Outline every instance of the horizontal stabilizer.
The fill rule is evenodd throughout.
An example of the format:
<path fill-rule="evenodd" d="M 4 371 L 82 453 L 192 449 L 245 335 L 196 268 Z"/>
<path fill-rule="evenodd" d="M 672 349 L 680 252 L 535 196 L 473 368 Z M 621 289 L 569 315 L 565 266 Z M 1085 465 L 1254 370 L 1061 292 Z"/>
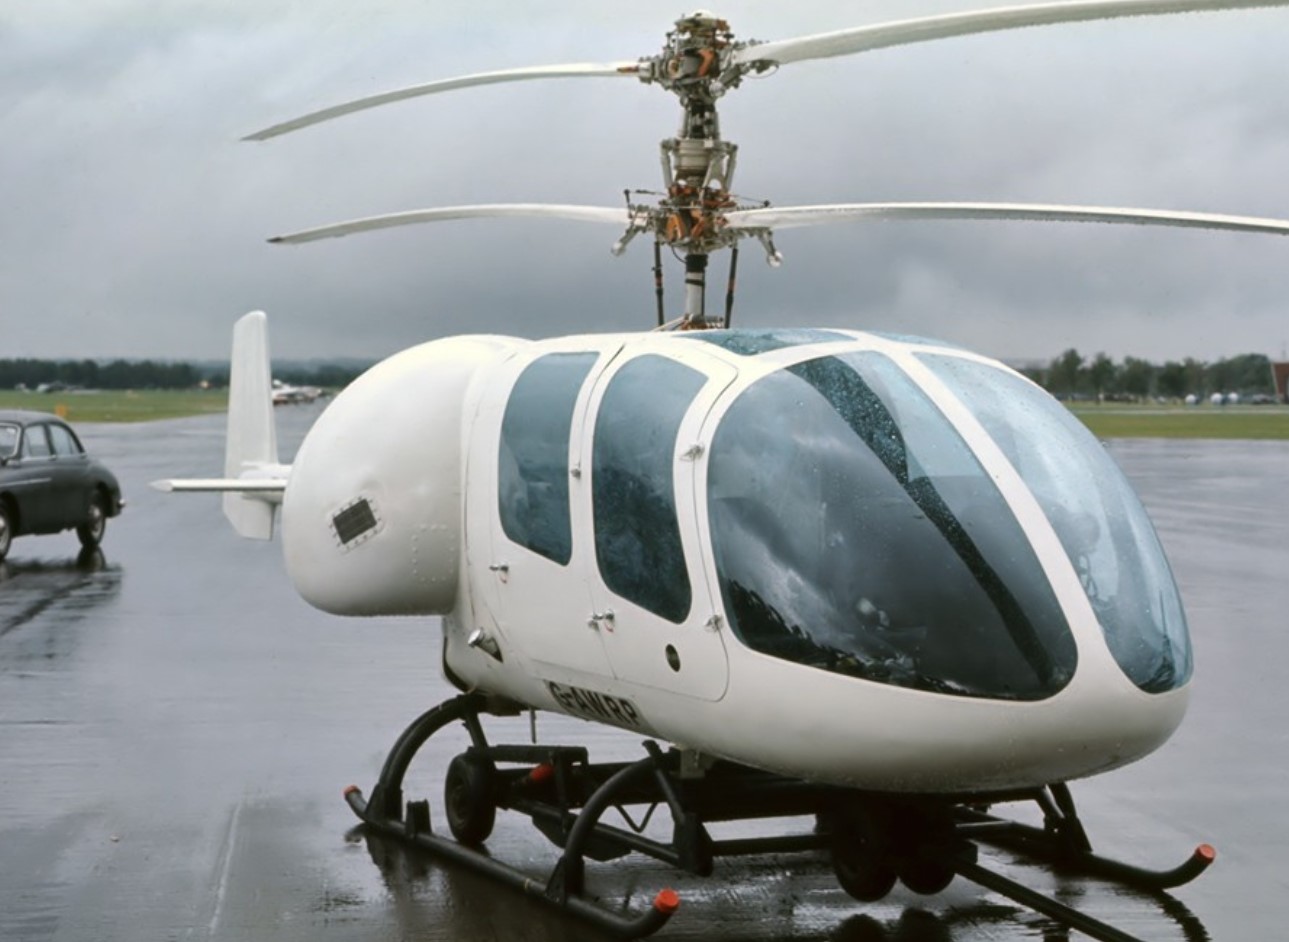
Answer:
<path fill-rule="evenodd" d="M 165 479 L 152 482 L 152 486 L 158 490 L 169 492 L 211 492 L 247 494 L 270 503 L 280 502 L 280 495 L 285 491 L 286 481 L 284 477 L 261 479 L 232 479 L 220 478 L 198 479 Z"/>

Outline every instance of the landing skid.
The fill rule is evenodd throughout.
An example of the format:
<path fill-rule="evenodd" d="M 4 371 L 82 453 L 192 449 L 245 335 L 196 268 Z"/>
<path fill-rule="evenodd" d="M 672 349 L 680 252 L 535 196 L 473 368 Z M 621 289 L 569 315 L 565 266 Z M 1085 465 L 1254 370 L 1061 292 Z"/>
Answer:
<path fill-rule="evenodd" d="M 1136 938 L 978 864 L 977 844 L 988 843 L 1062 870 L 1108 879 L 1147 891 L 1161 891 L 1193 880 L 1214 860 L 1214 850 L 1203 844 L 1185 864 L 1168 871 L 1148 870 L 1094 855 L 1064 783 L 999 796 L 891 796 L 810 784 L 722 761 L 700 771 L 682 767 L 682 754 L 645 742 L 646 757 L 632 763 L 590 763 L 584 747 L 488 744 L 479 716 L 490 711 L 485 697 L 469 694 L 449 699 L 420 716 L 401 735 L 390 752 L 369 800 L 353 785 L 344 793 L 349 806 L 374 830 L 498 880 L 539 901 L 579 917 L 622 939 L 642 938 L 659 930 L 679 907 L 679 898 L 670 888 L 659 891 L 649 908 L 636 913 L 603 907 L 584 893 L 585 860 L 610 860 L 636 851 L 698 876 L 710 876 L 717 858 L 824 850 L 830 853 L 839 882 L 854 898 L 870 901 L 884 897 L 898 881 L 917 893 L 937 893 L 958 875 L 1102 942 L 1140 942 Z M 427 800 L 404 802 L 402 782 L 416 753 L 439 729 L 464 722 L 472 744 L 450 763 L 445 782 L 444 810 L 454 839 L 434 833 Z M 525 814 L 563 853 L 545 881 L 489 857 L 483 848 L 499 808 Z M 813 815 L 818 823 L 807 833 L 713 841 L 706 826 L 714 822 Z M 988 811 L 993 803 L 1034 800 L 1043 811 L 1044 827 L 1033 827 L 998 817 Z M 645 834 L 654 811 L 666 807 L 673 827 L 670 842 Z M 621 813 L 626 829 L 600 821 L 610 807 Z M 626 806 L 647 806 L 638 824 L 626 811 Z"/>

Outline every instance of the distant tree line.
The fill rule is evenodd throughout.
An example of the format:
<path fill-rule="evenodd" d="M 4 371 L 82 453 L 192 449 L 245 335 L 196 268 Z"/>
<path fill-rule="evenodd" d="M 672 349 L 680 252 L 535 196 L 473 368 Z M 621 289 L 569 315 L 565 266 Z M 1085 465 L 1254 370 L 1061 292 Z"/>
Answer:
<path fill-rule="evenodd" d="M 115 360 L 104 362 L 87 360 L 0 359 L 0 389 L 28 388 L 32 390 L 53 384 L 65 387 L 118 390 L 129 389 L 189 389 L 203 384 L 210 387 L 227 386 L 228 368 L 211 367 L 203 368 L 184 362 L 141 360 Z M 276 378 L 295 385 L 310 385 L 328 388 L 343 388 L 364 369 L 323 363 L 315 367 L 294 367 L 275 372 Z"/>
<path fill-rule="evenodd" d="M 1088 359 L 1071 347 L 1045 366 L 1026 367 L 1021 371 L 1059 398 L 1128 400 L 1153 398 L 1182 399 L 1190 394 L 1202 397 L 1216 393 L 1238 392 L 1242 396 L 1275 393 L 1269 358 L 1260 354 L 1246 354 L 1206 363 L 1192 358 L 1158 364 L 1130 356 L 1118 362 L 1101 352 Z M 228 385 L 227 367 L 199 367 L 189 363 L 146 360 L 115 360 L 107 362 L 87 360 L 0 359 L 0 390 L 22 386 L 32 390 L 48 384 L 95 389 L 185 389 L 203 385 L 216 388 Z M 275 370 L 275 377 L 291 384 L 341 389 L 363 372 L 365 366 L 322 363 L 315 366 L 292 366 Z"/>
<path fill-rule="evenodd" d="M 1029 367 L 1021 371 L 1057 397 L 1120 400 L 1141 400 L 1154 398 L 1183 399 L 1190 394 L 1201 398 L 1217 393 L 1239 393 L 1242 397 L 1260 394 L 1275 395 L 1269 357 L 1259 354 L 1245 354 L 1210 362 L 1189 358 L 1179 361 L 1171 360 L 1159 365 L 1130 355 L 1117 363 L 1104 353 L 1098 353 L 1089 359 L 1071 347 L 1045 366 Z"/>

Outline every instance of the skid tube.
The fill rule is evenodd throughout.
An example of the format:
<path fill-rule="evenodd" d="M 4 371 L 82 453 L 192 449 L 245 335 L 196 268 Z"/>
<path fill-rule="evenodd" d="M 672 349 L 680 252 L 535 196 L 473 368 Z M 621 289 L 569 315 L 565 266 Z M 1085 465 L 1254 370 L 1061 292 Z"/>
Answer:
<path fill-rule="evenodd" d="M 1156 895 L 1197 877 L 1216 858 L 1212 848 L 1202 844 L 1188 861 L 1170 871 L 1149 870 L 1094 855 L 1064 783 L 999 795 L 889 796 L 813 784 L 721 761 L 697 771 L 683 768 L 681 754 L 646 741 L 646 756 L 636 762 L 590 764 L 584 747 L 490 745 L 483 732 L 479 713 L 516 714 L 516 709 L 495 706 L 479 694 L 464 694 L 447 700 L 418 717 L 394 743 L 369 800 L 355 785 L 345 789 L 345 800 L 361 820 L 375 831 L 482 874 L 623 939 L 644 938 L 663 927 L 680 906 L 674 890 L 660 889 L 649 907 L 635 914 L 602 906 L 584 895 L 585 858 L 604 862 L 636 851 L 698 876 L 710 876 L 716 857 L 833 850 L 835 867 L 839 836 L 828 822 L 843 822 L 856 808 L 871 821 L 896 820 L 902 823 L 887 843 L 893 861 L 924 874 L 927 865 L 945 873 L 944 884 L 955 874 L 1101 942 L 1141 942 L 1128 934 L 978 864 L 978 843 L 1000 846 L 1028 860 L 1118 882 Z M 448 808 L 449 823 L 460 840 L 434 834 L 427 800 L 403 802 L 402 781 L 416 752 L 439 730 L 458 721 L 465 725 L 472 743 L 460 757 L 482 777 L 469 780 L 469 788 L 487 804 L 487 824 L 473 839 L 463 838 Z M 497 808 L 525 813 L 563 852 L 545 882 L 489 856 L 481 848 Z M 706 829 L 708 822 L 814 815 L 819 823 L 811 833 L 713 841 Z M 1032 800 L 1043 810 L 1044 826 L 1038 829 L 990 814 L 991 804 Z M 666 805 L 674 826 L 670 843 L 644 834 L 654 809 Z M 629 825 L 624 829 L 599 820 L 607 810 L 616 809 Z M 636 823 L 624 808 L 628 805 L 648 805 L 643 821 Z M 917 882 L 904 871 L 899 878 L 917 890 Z"/>

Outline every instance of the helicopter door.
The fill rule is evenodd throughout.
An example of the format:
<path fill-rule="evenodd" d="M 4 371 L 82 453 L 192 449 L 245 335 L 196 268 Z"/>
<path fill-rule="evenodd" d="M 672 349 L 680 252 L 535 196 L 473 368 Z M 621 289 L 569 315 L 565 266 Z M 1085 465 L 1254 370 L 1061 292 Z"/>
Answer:
<path fill-rule="evenodd" d="M 485 491 L 484 501 L 471 504 L 488 523 L 488 551 L 476 557 L 486 601 L 507 644 L 533 660 L 569 671 L 612 676 L 600 635 L 589 622 L 592 600 L 584 573 L 593 563 L 585 501 L 580 499 L 575 467 L 577 437 L 593 378 L 619 349 L 564 349 L 517 357 L 506 363 L 481 404 L 477 426 L 481 437 L 474 452 L 477 462 L 470 475 L 474 484 Z"/>
<path fill-rule="evenodd" d="M 697 497 L 710 430 L 703 426 L 715 400 L 737 375 L 733 367 L 698 356 L 644 354 L 614 362 L 605 372 L 592 391 L 581 455 L 584 481 L 589 471 L 591 497 L 590 524 L 594 536 L 589 575 L 596 623 L 613 671 L 618 679 L 709 700 L 724 696 L 728 675 L 726 654 L 714 603 L 702 565 Z"/>

